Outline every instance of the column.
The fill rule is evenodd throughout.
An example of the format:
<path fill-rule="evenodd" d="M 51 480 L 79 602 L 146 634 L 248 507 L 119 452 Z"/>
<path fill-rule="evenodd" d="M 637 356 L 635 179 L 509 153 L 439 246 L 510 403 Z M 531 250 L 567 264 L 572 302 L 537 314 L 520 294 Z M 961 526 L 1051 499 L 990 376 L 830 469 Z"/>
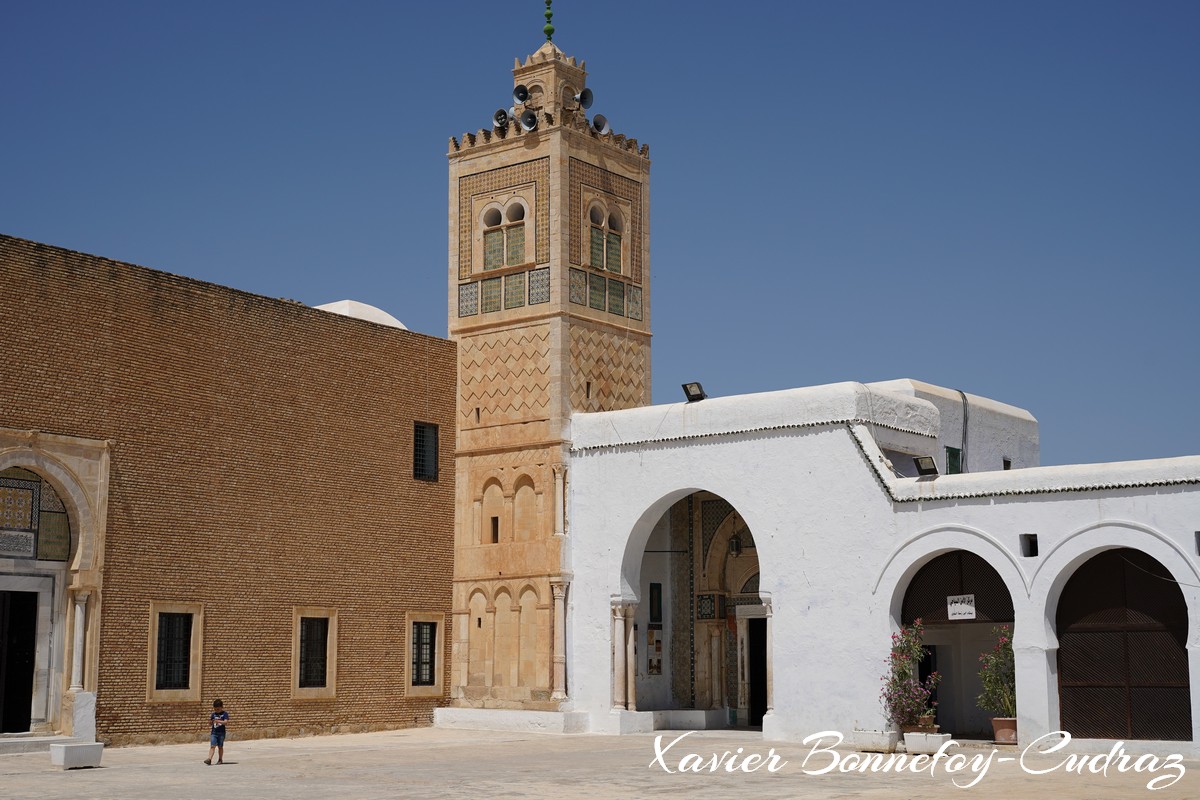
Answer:
<path fill-rule="evenodd" d="M 561 536 L 565 533 L 564 515 L 565 507 L 565 497 L 564 488 L 566 467 L 562 464 L 554 464 L 552 468 L 554 479 L 554 535 Z"/>
<path fill-rule="evenodd" d="M 565 687 L 565 598 L 566 582 L 561 580 L 552 580 L 550 585 L 553 597 L 552 622 L 553 635 L 552 676 L 552 699 L 559 700 L 566 698 Z"/>
<path fill-rule="evenodd" d="M 626 703 L 627 710 L 636 711 L 636 686 L 637 670 L 635 622 L 636 604 L 627 604 L 624 606 L 626 643 L 625 650 Z"/>
<path fill-rule="evenodd" d="M 743 724 L 748 718 L 749 695 L 748 688 L 748 655 L 747 651 L 748 633 L 748 618 L 738 616 L 736 622 L 737 652 L 737 705 L 738 721 Z"/>
<path fill-rule="evenodd" d="M 87 601 L 90 593 L 86 591 L 77 591 L 74 595 L 75 616 L 74 625 L 72 671 L 70 690 L 79 691 L 83 689 L 83 665 L 85 638 L 86 612 Z"/>
<path fill-rule="evenodd" d="M 769 601 L 764 601 L 763 605 L 766 611 L 766 658 L 767 708 L 765 714 L 769 716 L 773 711 L 774 706 L 773 683 L 773 627 L 772 608 Z"/>
<path fill-rule="evenodd" d="M 612 606 L 612 628 L 613 708 L 625 710 L 626 705 L 625 669 L 626 657 L 625 652 L 624 609 L 622 605 L 615 602 Z"/>
<path fill-rule="evenodd" d="M 723 704 L 723 687 L 720 651 L 720 640 L 723 632 L 721 627 L 713 626 L 709 630 L 710 638 L 710 681 L 711 703 L 710 707 L 714 709 L 721 708 Z"/>

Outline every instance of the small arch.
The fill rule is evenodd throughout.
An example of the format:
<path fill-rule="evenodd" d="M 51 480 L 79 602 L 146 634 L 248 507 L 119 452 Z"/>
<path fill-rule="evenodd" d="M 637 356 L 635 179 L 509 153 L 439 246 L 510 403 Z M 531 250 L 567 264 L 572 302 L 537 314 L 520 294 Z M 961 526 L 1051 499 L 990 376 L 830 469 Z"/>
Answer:
<path fill-rule="evenodd" d="M 513 541 L 529 541 L 538 538 L 539 530 L 539 520 L 537 494 L 533 479 L 527 475 L 521 475 L 516 481 L 513 498 Z"/>
<path fill-rule="evenodd" d="M 492 227 L 499 226 L 503 220 L 501 209 L 498 207 L 487 207 L 483 213 L 482 221 L 485 227 Z"/>
<path fill-rule="evenodd" d="M 604 208 L 598 203 L 592 205 L 589 211 L 589 219 L 592 224 L 599 226 L 604 224 L 606 213 Z"/>
<path fill-rule="evenodd" d="M 508 222 L 516 222 L 523 221 L 525 217 L 526 211 L 524 204 L 519 201 L 514 201 L 508 205 L 505 211 L 505 216 Z"/>
<path fill-rule="evenodd" d="M 610 230 L 616 233 L 620 233 L 623 232 L 623 223 L 618 213 L 614 212 L 609 214 L 608 221 L 608 226 Z"/>

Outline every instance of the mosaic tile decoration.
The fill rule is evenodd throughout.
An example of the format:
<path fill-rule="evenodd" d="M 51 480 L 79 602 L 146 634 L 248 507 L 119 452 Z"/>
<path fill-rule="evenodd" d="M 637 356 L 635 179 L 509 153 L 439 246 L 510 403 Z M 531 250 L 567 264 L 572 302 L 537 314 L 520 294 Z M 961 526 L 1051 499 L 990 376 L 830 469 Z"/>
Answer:
<path fill-rule="evenodd" d="M 728 515 L 733 511 L 733 506 L 723 499 L 702 500 L 701 507 L 701 522 L 703 557 L 706 562 L 713 538 L 719 527 Z"/>
<path fill-rule="evenodd" d="M 606 306 L 605 300 L 606 280 L 603 275 L 593 274 L 589 274 L 589 305 L 591 308 L 603 311 Z"/>
<path fill-rule="evenodd" d="M 533 197 L 524 198 L 535 208 L 536 227 L 533 233 L 535 240 L 535 263 L 541 264 L 549 262 L 549 170 L 550 161 L 548 157 L 460 177 L 458 191 L 458 245 L 459 249 L 458 262 L 459 279 L 465 280 L 470 277 L 473 261 L 473 198 L 477 195 L 498 191 L 510 187 L 533 184 Z"/>
<path fill-rule="evenodd" d="M 33 481 L 8 478 L 0 478 L 0 529 L 35 532 L 37 530 L 39 514 L 41 480 Z"/>
<path fill-rule="evenodd" d="M 606 246 L 606 267 L 609 271 L 619 273 L 621 272 L 621 235 L 610 231 L 607 235 Z"/>
<path fill-rule="evenodd" d="M 40 511 L 60 512 L 65 513 L 66 509 L 63 503 L 52 486 L 47 482 L 41 481 L 41 494 Z"/>
<path fill-rule="evenodd" d="M 602 229 L 594 226 L 590 228 L 590 244 L 589 265 L 598 268 L 603 268 L 605 259 L 605 244 L 604 233 Z"/>
<path fill-rule="evenodd" d="M 483 238 L 484 253 L 483 262 L 483 270 L 496 269 L 504 265 L 504 231 L 500 229 L 484 231 Z"/>
<path fill-rule="evenodd" d="M 629 285 L 627 293 L 627 312 L 630 319 L 641 321 L 643 319 L 642 296 L 642 288 L 637 286 Z"/>
<path fill-rule="evenodd" d="M 608 312 L 621 316 L 625 316 L 625 284 L 618 280 L 608 279 Z"/>
<path fill-rule="evenodd" d="M 458 286 L 459 292 L 459 307 L 458 316 L 463 317 L 472 316 L 477 314 L 479 310 L 479 284 L 475 282 Z"/>
<path fill-rule="evenodd" d="M 587 273 L 581 270 L 573 268 L 569 270 L 569 299 L 571 303 L 582 305 L 587 305 Z"/>
<path fill-rule="evenodd" d="M 500 277 L 485 279 L 481 283 L 481 309 L 484 313 L 496 311 L 500 310 L 501 306 L 502 286 L 502 281 Z"/>
<path fill-rule="evenodd" d="M 549 268 L 530 270 L 529 275 L 528 302 L 531 305 L 541 304 L 550 302 L 550 272 Z"/>
<path fill-rule="evenodd" d="M 37 558 L 44 560 L 65 561 L 69 557 L 70 547 L 70 528 L 67 514 L 55 512 L 42 513 L 37 536 Z"/>
<path fill-rule="evenodd" d="M 525 305 L 526 281 L 526 273 L 522 272 L 506 276 L 504 280 L 504 307 L 508 309 L 521 307 Z"/>
<path fill-rule="evenodd" d="M 714 595 L 710 594 L 704 594 L 696 596 L 696 619 L 701 620 L 716 619 L 716 599 Z"/>
<path fill-rule="evenodd" d="M 746 594 L 757 594 L 759 590 L 760 573 L 754 573 L 746 582 L 741 589 L 741 593 Z"/>
<path fill-rule="evenodd" d="M 632 217 L 626 232 L 631 242 L 631 268 L 630 275 L 635 283 L 642 283 L 641 247 L 636 244 L 642 241 L 642 186 L 638 182 L 572 157 L 569 168 L 568 187 L 570 220 L 584 220 L 581 186 L 585 185 L 629 202 L 632 209 Z M 572 264 L 582 265 L 583 233 L 581 224 L 572 224 L 570 228 L 569 259 Z"/>
<path fill-rule="evenodd" d="M 525 263 L 525 228 L 524 224 L 519 224 L 506 229 L 507 245 L 506 263 L 511 266 Z"/>

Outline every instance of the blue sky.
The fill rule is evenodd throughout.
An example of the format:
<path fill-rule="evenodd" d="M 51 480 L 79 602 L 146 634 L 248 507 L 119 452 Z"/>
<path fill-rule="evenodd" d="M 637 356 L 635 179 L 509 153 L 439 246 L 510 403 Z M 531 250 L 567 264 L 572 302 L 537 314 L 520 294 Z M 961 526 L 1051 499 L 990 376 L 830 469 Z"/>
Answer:
<path fill-rule="evenodd" d="M 1200 338 L 1200 4 L 1192 2 L 658 2 L 615 4 L 557 1 L 555 43 L 587 64 L 597 112 L 651 148 L 651 244 L 654 401 L 676 402 L 684 380 L 701 380 L 712 396 L 842 381 L 913 377 L 1027 407 L 1041 422 L 1042 462 L 1052 464 L 1199 454 L 1197 342 Z M 495 108 L 509 105 L 512 63 L 541 44 L 542 2 L 65 2 L 9 3 L 0 66 L 6 113 L 0 123 L 0 231 L 307 304 L 351 298 L 379 305 L 421 332 L 446 335 L 447 138 L 487 126 Z"/>

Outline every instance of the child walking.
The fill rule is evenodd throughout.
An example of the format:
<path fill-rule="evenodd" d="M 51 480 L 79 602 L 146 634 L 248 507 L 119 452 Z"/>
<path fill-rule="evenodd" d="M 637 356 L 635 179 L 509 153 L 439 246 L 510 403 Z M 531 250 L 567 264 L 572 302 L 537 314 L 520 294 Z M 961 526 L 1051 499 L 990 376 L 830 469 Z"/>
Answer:
<path fill-rule="evenodd" d="M 203 761 L 207 765 L 211 765 L 214 752 L 218 755 L 217 764 L 223 764 L 223 753 L 229 713 L 224 710 L 222 700 L 218 698 L 213 701 L 213 710 L 209 717 L 210 729 L 210 750 L 208 758 Z"/>

